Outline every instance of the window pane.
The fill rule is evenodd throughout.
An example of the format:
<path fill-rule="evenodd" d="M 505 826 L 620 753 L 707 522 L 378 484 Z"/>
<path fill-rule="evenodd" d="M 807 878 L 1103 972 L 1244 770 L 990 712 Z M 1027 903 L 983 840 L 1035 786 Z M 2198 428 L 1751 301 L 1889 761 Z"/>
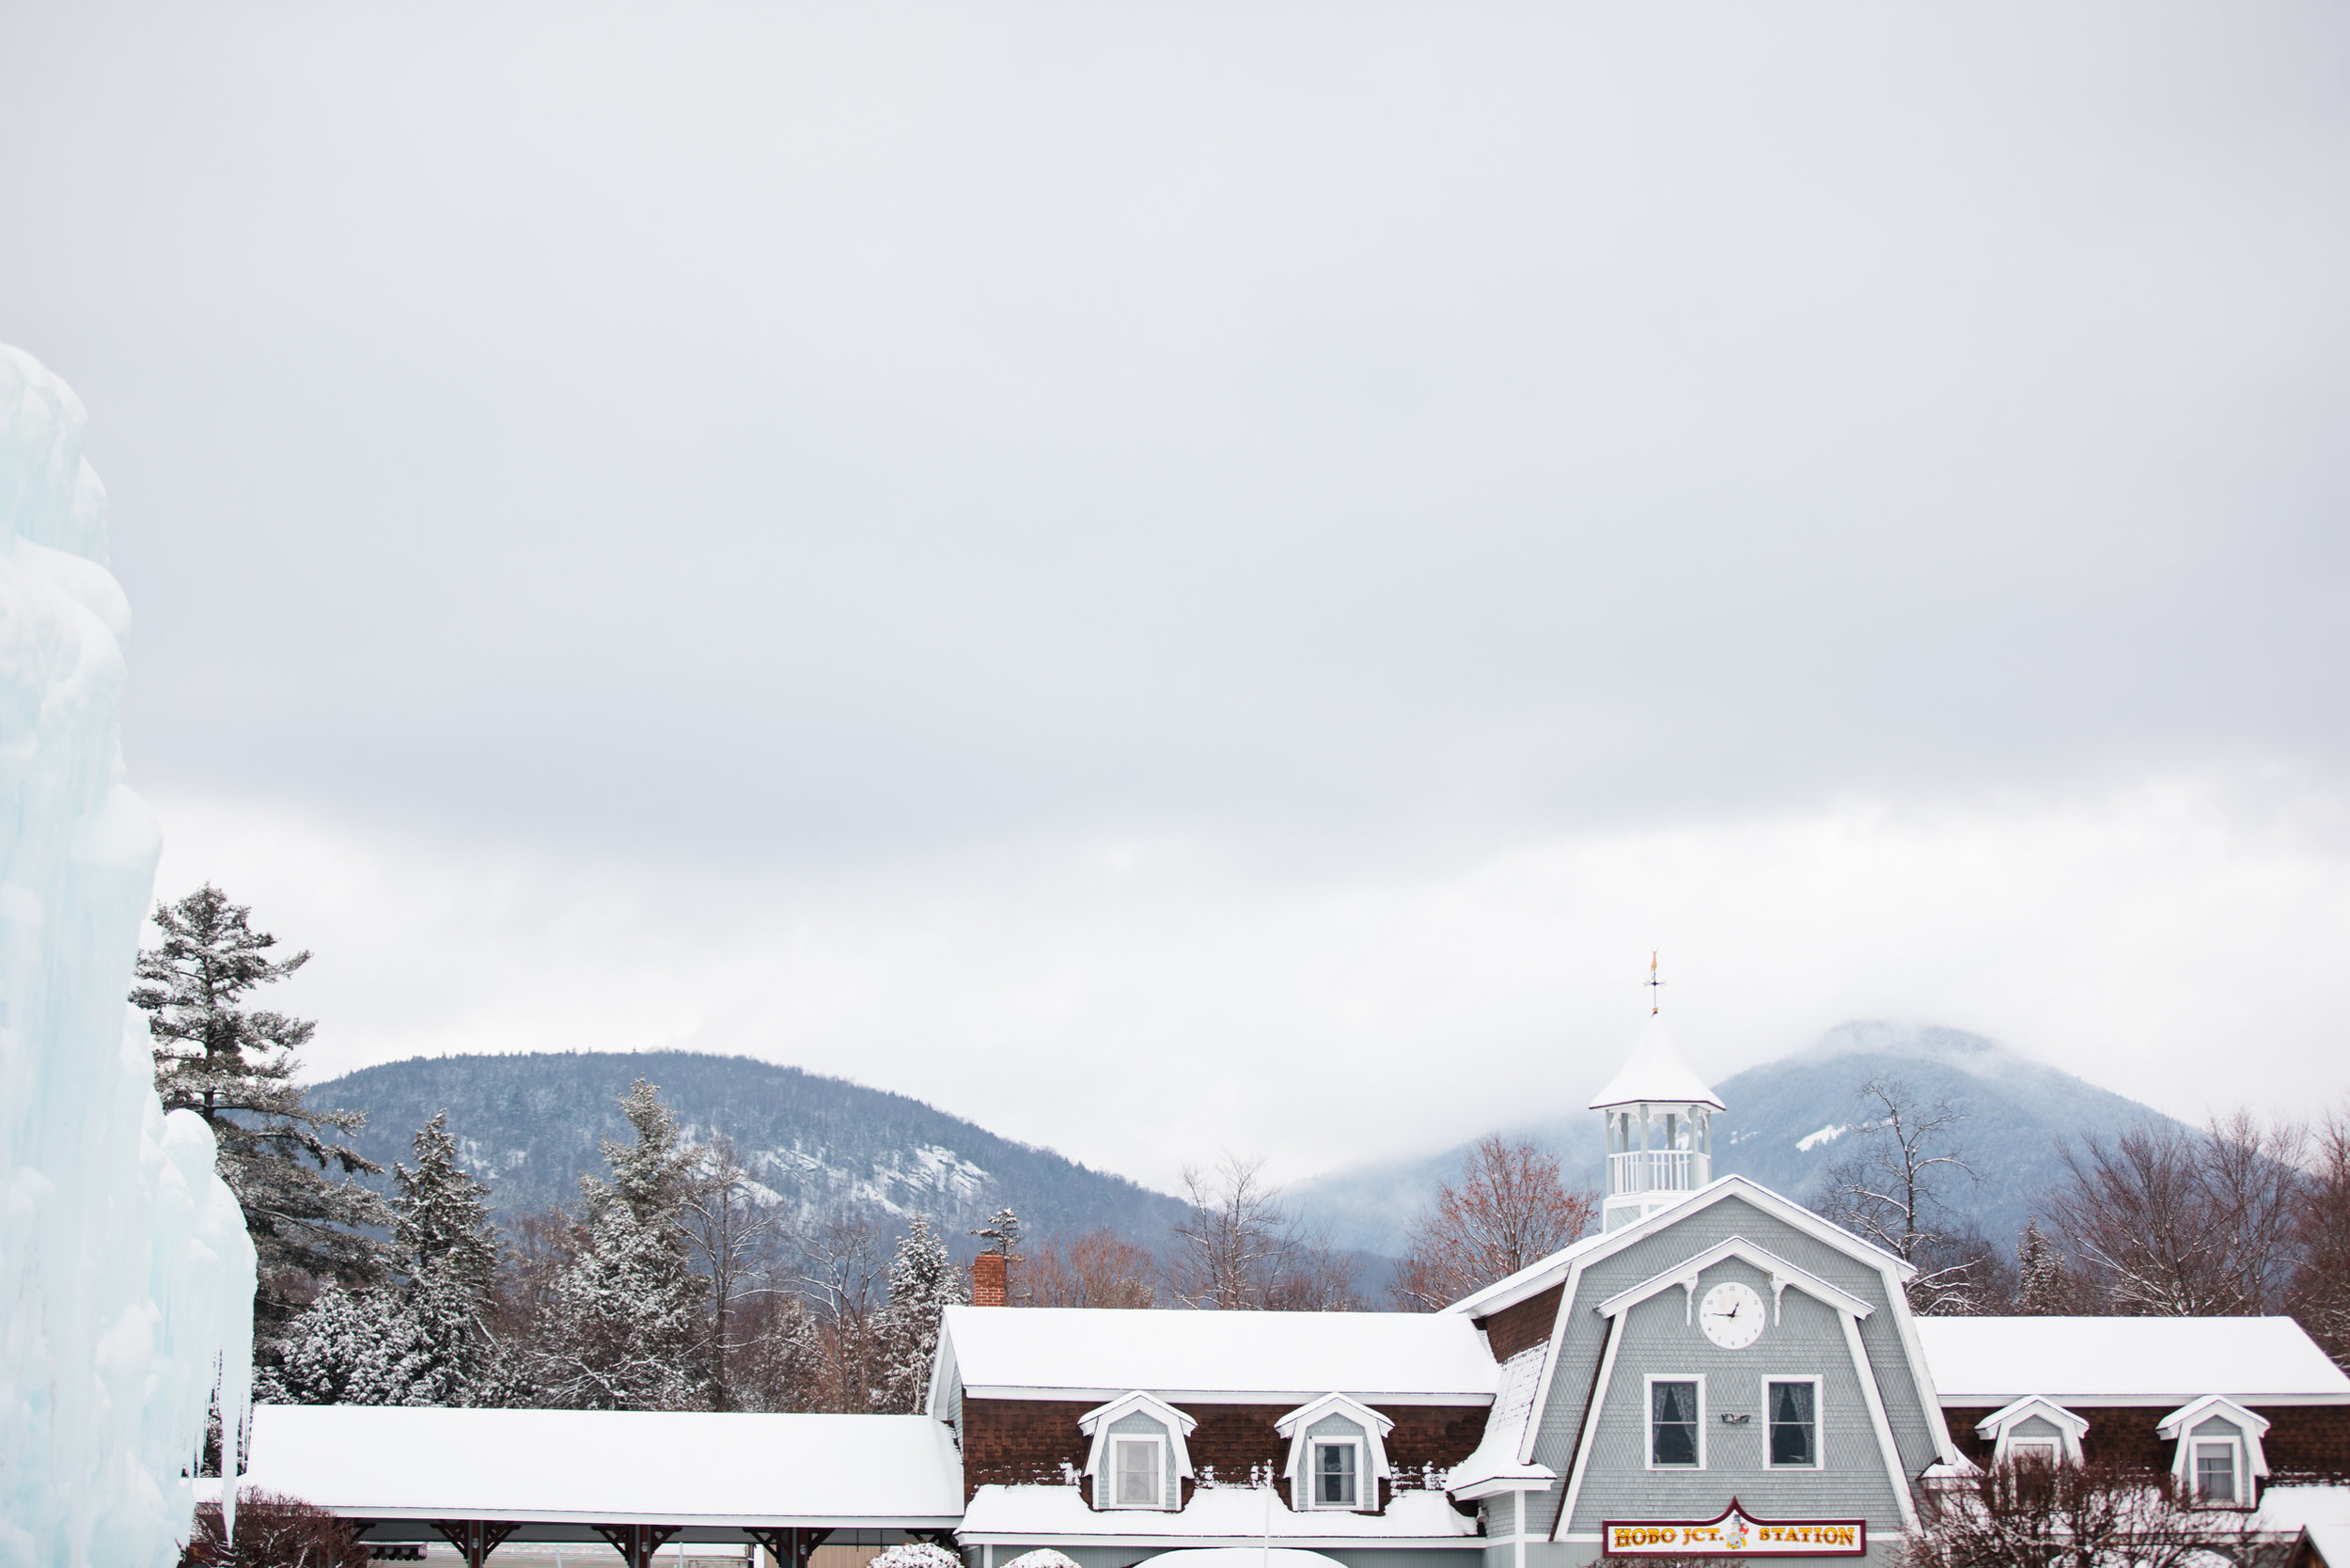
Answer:
<path fill-rule="evenodd" d="M 1352 1443 L 1317 1444 L 1316 1491 L 1315 1499 L 1318 1504 L 1340 1507 L 1354 1507 L 1356 1501 L 1355 1450 Z"/>
<path fill-rule="evenodd" d="M 1122 1506 L 1156 1506 L 1159 1501 L 1159 1472 L 1157 1445 L 1145 1441 L 1121 1441 L 1117 1444 L 1117 1501 Z"/>
<path fill-rule="evenodd" d="M 2197 1445 L 2197 1491 L 2207 1500 L 2228 1502 L 2235 1501 L 2233 1449 L 2231 1445 L 2221 1444 Z"/>
<path fill-rule="evenodd" d="M 1813 1466 L 1817 1463 L 1815 1391 L 1811 1383 L 1778 1382 L 1766 1384 L 1766 1401 L 1769 1427 L 1769 1463 L 1775 1466 Z"/>
<path fill-rule="evenodd" d="M 1652 1463 L 1661 1466 L 1694 1466 L 1698 1465 L 1697 1440 L 1697 1385 L 1693 1382 L 1659 1382 L 1652 1385 Z"/>

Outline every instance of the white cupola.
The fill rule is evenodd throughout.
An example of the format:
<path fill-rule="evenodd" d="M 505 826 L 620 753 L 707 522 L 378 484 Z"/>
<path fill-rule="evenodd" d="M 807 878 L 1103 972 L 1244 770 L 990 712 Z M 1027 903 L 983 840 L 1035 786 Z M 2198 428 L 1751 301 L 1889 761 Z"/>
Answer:
<path fill-rule="evenodd" d="M 1711 1182 L 1711 1116 L 1726 1106 L 1685 1062 L 1655 1011 L 1622 1070 L 1590 1105 L 1606 1116 L 1607 1162 L 1602 1230 L 1610 1231 L 1662 1208 Z"/>

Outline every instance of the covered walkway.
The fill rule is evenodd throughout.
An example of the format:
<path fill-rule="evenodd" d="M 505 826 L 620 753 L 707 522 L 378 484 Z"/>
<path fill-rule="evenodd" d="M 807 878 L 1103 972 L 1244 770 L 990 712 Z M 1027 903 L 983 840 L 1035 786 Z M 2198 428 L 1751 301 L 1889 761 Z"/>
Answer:
<path fill-rule="evenodd" d="M 244 1488 L 290 1496 L 363 1523 L 362 1539 L 371 1543 L 447 1541 L 476 1568 L 507 1542 L 603 1542 L 619 1551 L 630 1568 L 650 1568 L 652 1554 L 670 1542 L 754 1544 L 773 1552 L 780 1568 L 807 1568 L 813 1549 L 829 1540 L 946 1539 L 964 1513 L 960 1458 L 947 1426 L 924 1416 L 779 1415 L 265 1405 L 256 1407 Z"/>

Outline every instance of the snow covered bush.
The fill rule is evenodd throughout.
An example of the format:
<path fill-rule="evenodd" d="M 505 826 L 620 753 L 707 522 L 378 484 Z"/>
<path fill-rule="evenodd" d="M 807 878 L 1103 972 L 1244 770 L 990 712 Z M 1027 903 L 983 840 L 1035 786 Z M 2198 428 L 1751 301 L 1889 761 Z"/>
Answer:
<path fill-rule="evenodd" d="M 1074 1560 L 1052 1548 L 1038 1548 L 1012 1559 L 1001 1568 L 1081 1568 Z"/>
<path fill-rule="evenodd" d="M 934 1544 L 916 1542 L 887 1547 L 872 1560 L 870 1568 L 964 1568 L 957 1553 Z"/>

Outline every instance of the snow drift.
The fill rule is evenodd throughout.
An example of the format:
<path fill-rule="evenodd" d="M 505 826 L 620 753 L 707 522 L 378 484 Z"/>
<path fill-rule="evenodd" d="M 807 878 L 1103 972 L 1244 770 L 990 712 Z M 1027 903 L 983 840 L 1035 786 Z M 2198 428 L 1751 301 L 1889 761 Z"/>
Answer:
<path fill-rule="evenodd" d="M 28 354 L 0 344 L 0 1568 L 173 1564 L 193 1515 L 192 1469 L 216 1380 L 227 1409 L 242 1414 L 248 1382 L 255 1258 L 237 1202 L 213 1169 L 213 1137 L 192 1112 L 164 1114 L 151 1086 L 151 1057 L 125 1000 L 160 844 L 152 816 L 124 783 L 118 732 L 129 606 L 104 563 L 103 490 L 81 454 L 85 413 L 73 393 Z"/>

